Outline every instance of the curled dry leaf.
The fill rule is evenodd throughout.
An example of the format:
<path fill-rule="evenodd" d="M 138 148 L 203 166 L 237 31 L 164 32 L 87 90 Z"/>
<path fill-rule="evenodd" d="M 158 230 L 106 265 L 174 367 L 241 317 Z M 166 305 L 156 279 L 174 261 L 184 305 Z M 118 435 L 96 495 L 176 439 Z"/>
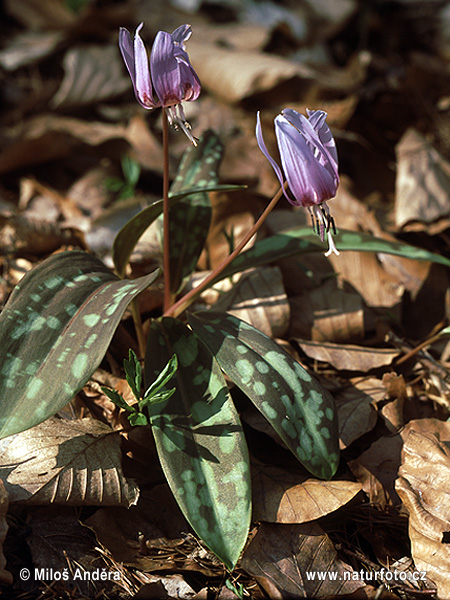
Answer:
<path fill-rule="evenodd" d="M 244 554 L 241 565 L 246 571 L 261 581 L 263 577 L 268 579 L 270 583 L 280 590 L 282 598 L 336 598 L 342 595 L 349 595 L 366 585 L 362 582 L 352 580 L 353 569 L 337 557 L 337 553 L 330 539 L 317 523 L 308 523 L 297 525 L 286 525 L 263 523 Z M 332 573 L 338 573 L 334 581 L 321 574 Z M 309 573 L 314 573 L 315 577 L 307 577 Z M 321 579 L 317 576 L 320 572 Z"/>
<path fill-rule="evenodd" d="M 139 493 L 137 486 L 126 479 L 122 471 L 121 437 L 101 422 L 88 419 L 76 421 L 66 421 L 55 418 L 51 418 L 37 426 L 18 434 L 6 438 L 0 442 L 0 474 L 10 495 L 10 501 L 38 505 L 44 505 L 53 503 L 75 505 L 129 506 L 136 503 Z"/>
<path fill-rule="evenodd" d="M 447 442 L 431 431 L 418 431 L 411 429 L 403 447 L 402 464 L 399 470 L 399 477 L 396 482 L 396 489 L 409 513 L 409 532 L 412 554 L 417 570 L 426 571 L 428 577 L 438 586 L 438 598 L 445 599 L 450 598 L 450 548 L 448 543 L 450 534 L 450 450 L 448 442 L 450 438 L 450 423 L 442 423 L 438 428 Z"/>
<path fill-rule="evenodd" d="M 297 524 L 315 520 L 338 509 L 352 499 L 362 488 L 361 484 L 350 481 L 326 481 L 303 477 L 280 468 L 255 462 L 252 466 L 253 512 L 253 518 L 257 521 Z"/>
<path fill-rule="evenodd" d="M 9 585 L 13 584 L 13 578 L 11 573 L 5 569 L 6 563 L 6 559 L 3 554 L 3 544 L 5 540 L 8 529 L 8 525 L 6 519 L 6 515 L 8 510 L 9 500 L 7 491 L 2 480 L 0 480 L 0 582 Z"/>
<path fill-rule="evenodd" d="M 395 214 L 395 224 L 400 228 L 414 222 L 421 224 L 420 229 L 426 229 L 427 225 L 444 218 L 444 221 L 433 230 L 435 234 L 448 227 L 449 210 L 448 197 L 448 190 L 450 186 L 450 164 L 427 141 L 423 136 L 413 129 L 408 129 L 397 146 L 397 168 Z"/>
<path fill-rule="evenodd" d="M 215 305 L 215 310 L 220 310 L 228 312 L 252 325 L 270 337 L 280 337 L 286 332 L 289 325 L 290 309 L 280 269 L 276 267 L 262 267 L 254 269 L 244 274 L 228 293 L 223 295 Z"/>

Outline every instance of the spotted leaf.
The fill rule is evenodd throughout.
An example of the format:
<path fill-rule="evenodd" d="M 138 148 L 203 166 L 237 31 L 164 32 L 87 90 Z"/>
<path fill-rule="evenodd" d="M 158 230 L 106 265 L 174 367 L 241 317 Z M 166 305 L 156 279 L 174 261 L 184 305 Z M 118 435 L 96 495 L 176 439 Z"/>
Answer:
<path fill-rule="evenodd" d="M 227 384 L 213 356 L 195 334 L 180 321 L 168 317 L 153 323 L 150 330 L 145 365 L 145 386 L 149 387 L 174 353 L 178 360 L 178 369 L 170 381 L 177 391 L 166 401 L 149 405 L 149 412 L 159 458 L 169 485 L 183 513 L 194 530 L 207 546 L 231 569 L 236 563 L 247 538 L 250 521 L 251 489 L 248 452 L 240 420 L 229 395 Z"/>
<path fill-rule="evenodd" d="M 297 458 L 312 474 L 325 479 L 331 478 L 336 471 L 339 461 L 337 415 L 333 398 L 306 370 L 270 338 L 253 327 L 229 314 L 209 311 L 189 315 L 188 320 L 193 330 L 208 347 L 225 373 L 252 401 L 270 423 Z"/>
<path fill-rule="evenodd" d="M 133 280 L 120 280 L 98 259 L 84 252 L 73 251 L 61 253 L 51 256 L 27 274 L 16 287 L 0 316 L 0 438 L 23 431 L 42 422 L 62 408 L 86 382 L 101 361 L 122 316 L 129 302 L 156 279 L 158 272 Z"/>
<path fill-rule="evenodd" d="M 169 230 L 170 240 L 170 260 L 171 292 L 178 292 L 185 278 L 191 275 L 195 268 L 206 241 L 211 220 L 211 203 L 207 192 L 199 192 L 185 197 L 170 210 Z M 217 135 L 208 129 L 200 138 L 197 145 L 189 147 L 183 157 L 176 177 L 171 187 L 171 193 L 176 194 L 193 188 L 210 187 L 218 184 L 218 171 L 223 152 L 223 147 Z"/>
<path fill-rule="evenodd" d="M 210 283 L 210 287 L 220 280 L 249 268 L 274 262 L 292 255 L 319 252 L 323 253 L 324 249 L 323 244 L 318 236 L 309 228 L 294 228 L 256 242 L 253 247 L 242 253 L 215 279 Z M 367 233 L 352 231 L 340 230 L 334 238 L 339 251 L 363 251 L 396 255 L 416 260 L 429 261 L 450 267 L 450 260 L 444 256 L 413 246 L 399 242 L 377 238 Z"/>

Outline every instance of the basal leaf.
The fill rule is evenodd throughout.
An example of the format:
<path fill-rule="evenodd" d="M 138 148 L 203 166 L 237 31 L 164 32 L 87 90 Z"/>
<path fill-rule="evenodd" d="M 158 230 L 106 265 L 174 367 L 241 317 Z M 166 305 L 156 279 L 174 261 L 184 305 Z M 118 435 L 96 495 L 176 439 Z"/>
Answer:
<path fill-rule="evenodd" d="M 23 431 L 40 423 L 60 410 L 86 382 L 100 363 L 123 314 L 130 301 L 157 278 L 158 272 L 133 280 L 120 280 L 98 259 L 86 253 L 75 251 L 53 255 L 28 273 L 16 287 L 0 316 L 0 438 Z"/>
<path fill-rule="evenodd" d="M 250 325 L 226 313 L 205 311 L 188 315 L 189 323 L 196 334 L 208 347 L 225 373 L 252 401 L 274 428 L 299 461 L 314 475 L 326 479 L 331 478 L 337 469 L 339 458 L 337 415 L 333 398 L 305 369 L 271 339 Z"/>
<path fill-rule="evenodd" d="M 253 247 L 239 255 L 217 278 L 211 282 L 210 287 L 218 281 L 248 268 L 273 262 L 283 258 L 297 254 L 305 254 L 313 252 L 324 252 L 325 248 L 319 237 L 309 228 L 294 228 L 256 242 Z M 417 260 L 423 260 L 450 266 L 450 260 L 445 257 L 411 245 L 377 238 L 367 233 L 341 230 L 334 237 L 339 251 L 359 251 L 391 254 Z"/>
<path fill-rule="evenodd" d="M 130 257 L 138 241 L 146 230 L 163 212 L 163 200 L 158 200 L 141 211 L 126 223 L 118 233 L 113 243 L 112 256 L 115 268 L 119 276 L 123 277 Z M 240 189 L 244 186 L 234 185 L 226 185 L 218 184 L 211 186 L 202 186 L 174 194 L 170 194 L 170 207 L 172 207 L 190 194 L 218 191 L 231 191 Z"/>
<path fill-rule="evenodd" d="M 169 230 L 170 240 L 170 262 L 171 292 L 178 292 L 185 278 L 191 275 L 195 268 L 206 241 L 210 225 L 212 211 L 208 193 L 202 192 L 189 195 L 170 210 Z M 218 171 L 224 148 L 216 134 L 209 130 L 200 137 L 197 146 L 189 147 L 182 159 L 177 175 L 171 188 L 171 193 L 175 194 L 194 188 L 213 186 L 218 183 Z"/>
<path fill-rule="evenodd" d="M 250 521 L 251 490 L 248 452 L 240 421 L 229 394 L 227 385 L 214 358 L 194 333 L 180 321 L 169 317 L 153 323 L 150 330 L 145 366 L 145 386 L 150 386 L 174 353 L 178 359 L 178 368 L 171 380 L 177 391 L 167 401 L 149 405 L 149 412 L 159 458 L 171 489 L 188 522 L 207 546 L 231 569 L 237 561 L 247 538 Z"/>

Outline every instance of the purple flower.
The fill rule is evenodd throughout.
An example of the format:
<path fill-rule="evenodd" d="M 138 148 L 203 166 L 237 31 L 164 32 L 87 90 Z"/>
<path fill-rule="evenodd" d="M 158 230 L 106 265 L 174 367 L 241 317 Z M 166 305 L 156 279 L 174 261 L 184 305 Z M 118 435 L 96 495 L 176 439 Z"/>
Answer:
<path fill-rule="evenodd" d="M 197 75 L 192 67 L 184 44 L 192 34 L 192 28 L 188 25 L 182 25 L 171 34 L 161 31 L 157 33 L 152 49 L 150 60 L 150 69 L 146 48 L 139 34 L 144 23 L 140 23 L 135 32 L 134 43 L 128 30 L 120 27 L 119 40 L 119 46 L 125 63 L 132 81 L 136 98 L 144 108 L 149 109 L 160 107 L 166 108 L 170 123 L 176 128 L 180 127 L 195 145 L 195 141 L 185 117 L 181 102 L 195 100 L 200 94 L 201 86 Z"/>
<path fill-rule="evenodd" d="M 291 204 L 308 208 L 312 217 L 314 230 L 318 232 L 323 242 L 326 231 L 329 244 L 329 249 L 326 256 L 332 253 L 339 254 L 332 237 L 332 229 L 335 234 L 335 225 L 326 202 L 335 196 L 339 182 L 337 153 L 334 139 L 325 121 L 327 112 L 307 110 L 308 118 L 292 109 L 285 109 L 275 119 L 275 130 L 282 167 L 282 170 L 269 153 L 263 139 L 259 111 L 257 117 L 256 135 L 259 147 L 271 164 L 282 186 L 286 197 Z M 286 190 L 285 178 L 290 192 Z"/>

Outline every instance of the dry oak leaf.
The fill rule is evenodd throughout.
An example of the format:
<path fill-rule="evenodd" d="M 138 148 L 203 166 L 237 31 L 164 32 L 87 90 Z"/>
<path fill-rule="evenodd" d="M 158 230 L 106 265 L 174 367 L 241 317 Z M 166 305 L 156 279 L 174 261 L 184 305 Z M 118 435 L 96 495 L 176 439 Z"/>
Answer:
<path fill-rule="evenodd" d="M 313 523 L 294 525 L 263 523 L 243 555 L 241 566 L 263 585 L 265 578 L 281 592 L 280 598 L 315 598 L 319 599 L 336 598 L 342 595 L 349 595 L 366 585 L 361 581 L 352 580 L 353 569 L 337 557 L 337 553 L 330 539 L 318 524 Z M 325 575 L 337 573 L 335 581 Z"/>
<path fill-rule="evenodd" d="M 426 572 L 428 577 L 437 585 L 439 599 L 450 599 L 450 548 L 449 544 L 450 530 L 450 444 L 439 438 L 438 430 L 434 433 L 429 429 L 421 432 L 411 428 L 404 444 L 402 454 L 403 461 L 399 471 L 399 477 L 396 482 L 396 489 L 409 513 L 409 533 L 412 555 L 417 569 Z M 446 440 L 450 440 L 450 423 L 440 423 L 439 428 Z"/>
<path fill-rule="evenodd" d="M 10 501 L 37 505 L 58 504 L 78 505 L 129 506 L 136 503 L 139 495 L 139 490 L 133 482 L 126 479 L 122 471 L 121 437 L 107 426 L 96 420 L 84 419 L 73 421 L 51 418 L 35 427 L 0 441 L 0 475 L 10 496 Z"/>
<path fill-rule="evenodd" d="M 260 521 L 297 524 L 315 520 L 336 510 L 350 501 L 362 488 L 361 484 L 350 481 L 324 481 L 304 477 L 272 465 L 264 465 L 255 461 L 252 465 L 253 517 L 256 521 Z"/>

